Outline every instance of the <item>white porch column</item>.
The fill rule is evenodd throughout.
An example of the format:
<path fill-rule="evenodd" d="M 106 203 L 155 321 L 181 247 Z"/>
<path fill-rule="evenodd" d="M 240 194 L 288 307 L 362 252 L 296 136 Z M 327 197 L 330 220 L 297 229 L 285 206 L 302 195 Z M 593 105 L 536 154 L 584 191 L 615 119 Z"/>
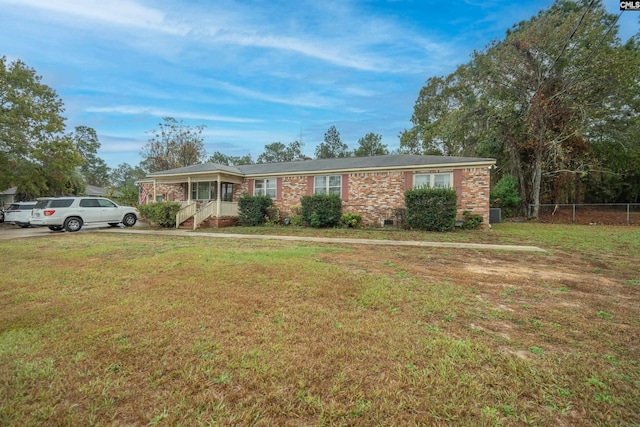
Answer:
<path fill-rule="evenodd" d="M 154 177 L 153 182 L 153 199 L 152 201 L 153 203 L 156 202 L 157 198 L 156 193 L 157 192 L 156 185 L 156 180 Z"/>
<path fill-rule="evenodd" d="M 216 218 L 219 218 L 221 213 L 221 177 L 219 173 L 217 175 L 217 186 L 216 193 L 217 197 L 216 204 Z"/>
<path fill-rule="evenodd" d="M 191 178 L 189 175 L 188 180 L 188 189 L 187 202 L 191 203 L 192 188 L 191 190 L 192 185 Z"/>

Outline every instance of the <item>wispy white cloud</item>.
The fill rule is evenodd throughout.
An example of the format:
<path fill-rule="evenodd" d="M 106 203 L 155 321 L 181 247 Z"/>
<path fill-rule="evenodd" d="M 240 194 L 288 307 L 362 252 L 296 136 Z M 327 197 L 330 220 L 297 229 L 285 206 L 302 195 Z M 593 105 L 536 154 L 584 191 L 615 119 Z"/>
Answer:
<path fill-rule="evenodd" d="M 85 108 L 85 111 L 91 113 L 101 113 L 127 115 L 148 115 L 158 117 L 172 117 L 180 119 L 189 119 L 221 122 L 236 123 L 259 123 L 264 121 L 260 119 L 251 118 L 243 118 L 210 114 L 196 113 L 192 113 L 185 111 L 172 111 L 159 109 L 151 107 L 129 106 L 117 106 L 115 107 L 91 107 Z"/>
<path fill-rule="evenodd" d="M 328 108 L 335 105 L 335 100 L 319 95 L 312 93 L 308 93 L 300 95 L 288 96 L 276 96 L 256 90 L 244 87 L 227 82 L 222 81 L 212 80 L 213 84 L 218 88 L 233 94 L 255 100 L 266 101 L 266 102 L 293 106 L 323 108 Z"/>
<path fill-rule="evenodd" d="M 409 50 L 420 50 L 425 52 L 424 65 L 428 60 L 428 55 L 441 55 L 447 50 L 444 45 L 419 35 L 391 18 L 369 15 L 347 2 L 335 2 L 323 3 L 309 2 L 296 9 L 288 11 L 287 25 L 283 25 L 280 15 L 283 11 L 268 4 L 254 3 L 249 6 L 232 0 L 222 3 L 181 5 L 180 9 L 170 10 L 171 4 L 150 7 L 137 0 L 0 0 L 0 4 L 7 4 L 53 12 L 62 18 L 66 17 L 70 25 L 82 25 L 87 20 L 106 25 L 125 27 L 130 29 L 151 30 L 212 46 L 229 45 L 295 54 L 335 66 L 369 72 L 405 72 L 410 64 L 402 59 Z M 143 43 L 148 38 L 146 34 L 140 38 L 127 38 L 124 42 L 148 47 L 151 51 L 153 46 Z M 391 58 L 389 52 L 396 52 Z"/>
<path fill-rule="evenodd" d="M 164 12 L 156 8 L 147 7 L 133 0 L 29 0 L 2 0 L 0 3 L 13 4 L 21 6 L 42 9 L 65 15 L 104 22 L 109 24 L 155 30 L 173 34 L 185 34 L 190 29 L 183 25 L 178 25 L 174 22 L 168 22 Z"/>

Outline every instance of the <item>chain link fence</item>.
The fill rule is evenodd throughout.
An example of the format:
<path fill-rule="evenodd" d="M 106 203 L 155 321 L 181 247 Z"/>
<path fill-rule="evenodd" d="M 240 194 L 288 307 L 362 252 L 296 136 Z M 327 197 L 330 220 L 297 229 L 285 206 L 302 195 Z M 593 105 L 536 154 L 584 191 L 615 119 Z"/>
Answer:
<path fill-rule="evenodd" d="M 564 223 L 587 224 L 616 225 L 640 225 L 640 203 L 630 203 L 626 204 L 541 204 L 538 215 L 538 221 L 548 223 Z M 533 210 L 533 205 L 529 205 L 528 210 L 528 217 L 531 217 Z"/>

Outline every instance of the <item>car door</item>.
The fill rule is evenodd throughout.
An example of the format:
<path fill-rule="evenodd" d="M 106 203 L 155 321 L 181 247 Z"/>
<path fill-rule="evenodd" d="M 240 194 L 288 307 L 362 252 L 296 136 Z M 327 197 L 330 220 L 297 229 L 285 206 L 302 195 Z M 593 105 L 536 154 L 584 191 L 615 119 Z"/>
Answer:
<path fill-rule="evenodd" d="M 92 198 L 84 198 L 80 200 L 78 212 L 81 216 L 85 224 L 86 223 L 93 223 L 101 221 L 101 209 L 99 204 L 98 199 Z"/>
<path fill-rule="evenodd" d="M 101 214 L 101 222 L 118 222 L 122 221 L 121 212 L 117 205 L 111 201 L 107 199 L 97 199 L 100 206 Z"/>

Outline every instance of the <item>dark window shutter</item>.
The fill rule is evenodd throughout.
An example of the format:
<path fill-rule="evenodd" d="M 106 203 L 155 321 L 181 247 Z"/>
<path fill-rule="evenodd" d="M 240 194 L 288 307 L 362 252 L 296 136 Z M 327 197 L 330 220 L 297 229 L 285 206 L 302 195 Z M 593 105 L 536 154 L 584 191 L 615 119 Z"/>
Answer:
<path fill-rule="evenodd" d="M 307 195 L 311 196 L 312 195 L 314 194 L 314 177 L 312 176 L 308 176 L 307 179 Z"/>
<path fill-rule="evenodd" d="M 462 200 L 462 169 L 455 169 L 453 172 L 453 187 L 455 190 L 457 194 L 457 204 L 460 205 Z"/>
<path fill-rule="evenodd" d="M 413 188 L 413 172 L 406 172 L 404 173 L 405 179 L 405 191 Z"/>
<path fill-rule="evenodd" d="M 343 201 L 348 201 L 349 199 L 349 174 L 343 174 L 342 177 L 341 183 L 342 187 L 341 192 L 341 197 Z"/>
<path fill-rule="evenodd" d="M 276 195 L 275 200 L 281 200 L 282 198 L 282 179 L 283 178 L 280 177 L 276 178 Z"/>
<path fill-rule="evenodd" d="M 249 179 L 247 180 L 248 184 L 248 191 L 249 195 L 253 195 L 254 191 L 254 179 Z"/>

